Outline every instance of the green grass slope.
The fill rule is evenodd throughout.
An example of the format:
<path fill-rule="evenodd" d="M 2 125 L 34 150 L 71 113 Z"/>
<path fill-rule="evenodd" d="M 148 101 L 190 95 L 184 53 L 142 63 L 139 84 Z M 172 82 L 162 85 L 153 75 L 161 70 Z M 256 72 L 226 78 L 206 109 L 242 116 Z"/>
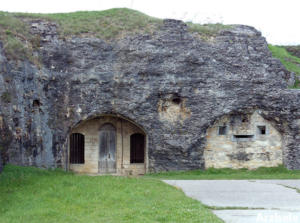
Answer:
<path fill-rule="evenodd" d="M 58 32 L 61 38 L 67 38 L 71 36 L 92 36 L 108 40 L 116 39 L 128 35 L 139 33 L 150 33 L 157 29 L 162 22 L 162 20 L 151 17 L 134 10 L 123 8 L 124 9 L 117 8 L 103 11 L 76 12 L 72 13 L 41 14 L 23 13 L 14 13 L 0 12 L 0 40 L 3 42 L 6 55 L 11 59 L 19 60 L 30 59 L 33 61 L 32 52 L 40 45 L 38 36 L 31 34 L 29 25 L 24 21 L 28 18 L 35 19 L 42 19 L 54 22 L 58 25 Z"/>
<path fill-rule="evenodd" d="M 39 58 L 35 57 L 33 53 L 40 45 L 40 37 L 30 33 L 30 29 L 29 24 L 24 21 L 27 19 L 41 19 L 55 22 L 58 26 L 58 33 L 61 38 L 68 38 L 72 36 L 91 37 L 96 37 L 107 41 L 111 41 L 117 39 L 130 35 L 146 33 L 150 34 L 157 30 L 162 24 L 162 19 L 155 18 L 134 10 L 126 8 L 117 8 L 101 11 L 91 11 L 67 13 L 42 14 L 24 13 L 16 13 L 0 12 L 0 41 L 3 43 L 4 51 L 8 59 L 17 60 L 23 60 L 27 59 L 39 66 Z M 279 58 L 283 64 L 288 70 L 296 73 L 296 75 L 300 75 L 300 58 L 293 56 L 283 47 L 268 45 L 274 57 Z M 203 40 L 207 40 L 216 35 L 221 30 L 230 29 L 231 26 L 220 24 L 205 24 L 203 25 L 187 22 L 188 28 L 190 32 L 198 33 Z M 298 80 L 293 88 L 297 88 L 299 84 Z"/>
<path fill-rule="evenodd" d="M 162 20 L 152 17 L 142 13 L 135 10 L 124 8 L 116 8 L 102 11 L 84 11 L 69 13 L 40 14 L 17 13 L 11 14 L 18 18 L 26 17 L 33 18 L 50 20 L 57 23 L 59 26 L 59 32 L 61 36 L 66 37 L 74 35 L 79 35 L 83 34 L 93 36 L 104 39 L 115 39 L 121 37 L 125 35 L 139 33 L 149 33 L 156 29 L 162 22 Z"/>
<path fill-rule="evenodd" d="M 276 58 L 278 58 L 288 71 L 293 72 L 297 75 L 295 76 L 300 76 L 300 58 L 297 57 L 290 54 L 284 47 L 269 45 L 269 48 L 272 53 L 272 56 Z M 297 79 L 294 86 L 290 86 L 293 88 L 300 88 L 299 82 Z"/>
<path fill-rule="evenodd" d="M 29 28 L 24 22 L 10 14 L 11 13 L 0 12 L 0 40 L 3 44 L 3 46 L 5 53 L 9 59 L 16 59 L 14 60 L 21 59 L 30 58 L 32 54 L 33 42 L 33 37 L 29 32 Z"/>
<path fill-rule="evenodd" d="M 118 177 L 110 176 L 80 176 L 58 170 L 52 171 L 43 170 L 31 167 L 19 167 L 7 165 L 0 177 L 0 223 L 41 223 L 51 223 L 82 222 L 87 223 L 109 222 L 113 223 L 126 222 L 130 223 L 151 222 L 198 222 L 215 223 L 222 222 L 199 202 L 185 196 L 183 192 L 162 182 L 158 179 Z"/>
<path fill-rule="evenodd" d="M 39 37 L 30 33 L 30 26 L 24 21 L 27 19 L 41 19 L 55 22 L 58 26 L 58 32 L 61 38 L 68 38 L 72 36 L 95 37 L 108 41 L 110 41 L 121 38 L 125 36 L 144 33 L 150 34 L 159 29 L 162 24 L 163 20 L 149 16 L 138 11 L 126 8 L 116 8 L 102 11 L 85 11 L 69 13 L 40 14 L 28 13 L 16 13 L 0 12 L 0 39 L 3 43 L 5 52 L 9 59 L 21 60 L 28 59 L 32 61 L 38 58 L 33 58 L 32 52 L 40 46 Z M 199 33 L 201 38 L 205 40 L 212 36 L 215 36 L 220 30 L 232 27 L 220 24 L 207 24 L 205 25 L 195 24 L 188 22 L 189 31 Z"/>

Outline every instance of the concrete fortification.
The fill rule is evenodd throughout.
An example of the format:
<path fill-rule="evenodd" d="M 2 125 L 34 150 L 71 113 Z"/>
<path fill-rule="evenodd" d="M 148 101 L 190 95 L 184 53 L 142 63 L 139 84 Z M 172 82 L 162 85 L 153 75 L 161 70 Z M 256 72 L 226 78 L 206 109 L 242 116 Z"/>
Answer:
<path fill-rule="evenodd" d="M 279 60 L 273 58 L 261 33 L 251 27 L 238 25 L 220 31 L 213 37 L 204 40 L 198 33 L 190 32 L 182 21 L 164 20 L 159 29 L 152 33 L 134 34 L 111 41 L 106 41 L 96 37 L 83 37 L 62 38 L 58 34 L 58 25 L 50 21 L 38 19 L 26 19 L 33 33 L 41 39 L 38 49 L 33 52 L 41 59 L 38 65 L 27 60 L 20 61 L 6 58 L 3 45 L 0 41 L 0 145 L 2 149 L 2 159 L 7 163 L 22 165 L 30 165 L 47 168 L 56 167 L 82 172 L 101 173 L 136 174 L 169 170 L 186 170 L 210 167 L 253 168 L 283 164 L 290 169 L 300 169 L 300 143 L 299 130 L 300 124 L 299 91 L 287 89 L 293 81 L 293 75 L 285 69 Z"/>

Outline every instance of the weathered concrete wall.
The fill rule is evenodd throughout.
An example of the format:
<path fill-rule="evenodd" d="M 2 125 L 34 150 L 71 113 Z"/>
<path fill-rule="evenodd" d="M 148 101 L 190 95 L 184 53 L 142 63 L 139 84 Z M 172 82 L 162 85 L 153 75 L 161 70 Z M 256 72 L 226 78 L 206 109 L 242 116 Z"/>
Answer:
<path fill-rule="evenodd" d="M 211 167 L 218 168 L 246 168 L 251 169 L 261 167 L 268 167 L 277 166 L 283 163 L 282 158 L 283 154 L 282 147 L 282 135 L 273 127 L 272 123 L 266 120 L 259 115 L 259 111 L 256 111 L 252 114 L 236 115 L 238 114 L 224 116 L 208 129 L 206 138 L 207 142 L 204 152 L 205 166 L 207 168 Z M 265 126 L 265 132 L 260 130 L 258 127 L 262 127 Z M 235 138 L 239 136 L 244 138 Z M 245 136 L 249 137 L 251 138 L 246 138 Z"/>
<path fill-rule="evenodd" d="M 2 172 L 3 168 L 3 164 L 1 152 L 0 150 L 0 174 Z"/>
<path fill-rule="evenodd" d="M 12 137 L 6 145 L 5 160 L 10 163 L 21 165 L 32 165 L 42 167 L 58 167 L 67 168 L 66 163 L 68 147 L 67 140 L 72 129 L 77 123 L 104 114 L 120 115 L 142 127 L 148 138 L 148 171 L 197 169 L 205 167 L 204 153 L 207 129 L 223 116 L 231 114 L 251 113 L 255 110 L 262 110 L 264 119 L 269 120 L 283 137 L 283 163 L 290 169 L 300 169 L 300 125 L 299 91 L 287 89 L 288 83 L 293 80 L 291 73 L 286 70 L 278 60 L 272 57 L 265 40 L 257 30 L 246 26 L 234 26 L 229 30 L 223 30 L 208 41 L 201 39 L 198 34 L 189 32 L 186 25 L 182 21 L 165 20 L 160 30 L 153 34 L 129 36 L 119 40 L 108 42 L 95 38 L 81 38 L 61 39 L 56 32 L 57 25 L 46 21 L 39 27 L 40 21 L 35 21 L 33 32 L 41 37 L 41 46 L 34 52 L 42 59 L 38 67 L 28 61 L 8 61 L 0 45 L 0 115 L 4 117 Z"/>
<path fill-rule="evenodd" d="M 98 171 L 99 151 L 99 130 L 103 124 L 109 123 L 113 125 L 116 129 L 116 174 L 135 175 L 142 174 L 146 173 L 146 163 L 130 163 L 130 135 L 137 133 L 145 134 L 140 128 L 128 121 L 124 119 L 110 116 L 101 116 L 84 122 L 73 128 L 72 133 L 82 133 L 85 137 L 85 164 L 70 164 L 70 170 L 77 172 L 88 173 L 102 173 Z M 145 161 L 147 161 L 147 157 L 145 152 Z"/>
<path fill-rule="evenodd" d="M 3 168 L 5 162 L 4 162 L 6 157 L 4 156 L 3 156 L 9 147 L 12 140 L 12 136 L 11 129 L 6 123 L 4 116 L 1 115 L 1 113 L 0 114 L 0 173 L 2 172 Z M 1 107 L 0 106 L 0 111 L 1 111 Z"/>

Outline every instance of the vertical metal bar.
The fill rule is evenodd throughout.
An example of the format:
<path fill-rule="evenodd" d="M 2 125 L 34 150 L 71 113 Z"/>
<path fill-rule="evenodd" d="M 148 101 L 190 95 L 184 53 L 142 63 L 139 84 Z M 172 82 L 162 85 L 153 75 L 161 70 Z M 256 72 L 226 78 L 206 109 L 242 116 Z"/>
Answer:
<path fill-rule="evenodd" d="M 75 156 L 74 158 L 75 152 L 75 140 L 74 142 L 75 138 L 75 136 L 73 133 L 72 138 L 72 162 L 75 163 Z"/>
<path fill-rule="evenodd" d="M 136 164 L 138 161 L 138 154 L 139 156 L 138 151 L 139 138 L 137 134 L 135 134 L 134 137 L 135 151 L 134 149 L 135 153 L 135 160 L 134 160 Z"/>
<path fill-rule="evenodd" d="M 82 152 L 83 150 L 82 144 L 83 140 L 82 135 L 80 133 L 79 138 L 79 151 L 80 153 L 79 158 L 79 162 L 82 163 L 84 162 L 82 162 L 83 156 Z"/>
<path fill-rule="evenodd" d="M 130 163 L 134 162 L 133 161 L 133 140 L 132 139 L 133 135 L 131 135 L 130 138 Z"/>
<path fill-rule="evenodd" d="M 76 163 L 76 158 L 75 160 L 76 152 L 76 141 L 75 143 L 76 136 L 74 132 L 73 137 L 73 163 Z"/>
<path fill-rule="evenodd" d="M 77 141 L 78 139 L 77 143 L 78 147 L 78 154 L 77 158 L 78 160 L 78 164 L 79 164 L 81 160 L 80 159 L 80 134 L 77 135 Z"/>
<path fill-rule="evenodd" d="M 75 156 L 76 150 L 75 146 L 76 148 L 75 138 L 76 136 L 74 132 L 72 139 L 73 141 L 73 150 L 72 148 L 73 152 L 72 158 L 73 156 L 72 160 L 73 158 L 73 163 L 76 163 Z"/>
<path fill-rule="evenodd" d="M 81 148 L 82 150 L 81 145 L 81 134 L 78 134 L 78 154 L 79 152 L 78 157 L 79 163 L 81 163 Z"/>
<path fill-rule="evenodd" d="M 137 148 L 136 143 L 136 136 L 134 133 L 133 138 L 133 162 L 136 163 L 136 149 L 137 151 L 136 146 Z"/>
<path fill-rule="evenodd" d="M 79 162 L 82 163 L 82 148 L 83 150 L 82 145 L 82 135 L 79 135 Z"/>
<path fill-rule="evenodd" d="M 75 150 L 74 145 L 75 147 L 74 139 L 75 135 L 73 133 L 71 137 L 72 141 L 72 163 L 74 163 L 75 162 L 74 157 L 74 151 L 75 153 L 74 148 Z"/>
<path fill-rule="evenodd" d="M 121 119 L 120 118 L 121 122 L 121 134 L 122 148 L 122 156 L 121 165 L 121 169 L 125 168 L 124 167 L 123 163 L 124 161 L 123 162 L 124 158 L 124 148 L 123 133 L 123 120 Z"/>
<path fill-rule="evenodd" d="M 81 163 L 84 163 L 84 151 L 85 153 L 84 148 L 84 143 L 85 143 L 84 139 L 84 135 L 81 135 Z"/>
<path fill-rule="evenodd" d="M 78 138 L 79 136 L 77 132 L 76 134 L 76 163 L 78 164 L 79 163 L 78 160 L 79 162 L 78 155 L 79 149 L 78 142 Z"/>
<path fill-rule="evenodd" d="M 76 142 L 77 150 L 77 154 L 76 159 L 77 157 L 77 163 L 80 163 L 79 160 L 80 162 L 79 157 L 79 135 L 77 132 L 76 137 Z"/>
<path fill-rule="evenodd" d="M 76 134 L 74 134 L 74 163 L 77 163 L 76 156 L 77 150 L 76 146 L 77 148 L 76 141 Z"/>
<path fill-rule="evenodd" d="M 146 136 L 142 135 L 142 157 L 141 155 L 142 159 L 142 163 L 146 162 L 145 161 L 145 137 Z"/>
<path fill-rule="evenodd" d="M 69 143 L 70 143 L 69 139 L 69 135 L 68 134 L 67 141 L 65 151 L 65 171 L 69 171 L 68 165 L 69 161 L 69 154 L 68 156 L 69 150 Z"/>
<path fill-rule="evenodd" d="M 71 148 L 71 159 L 72 161 L 70 162 L 74 163 L 74 134 L 72 134 L 71 137 L 71 143 L 72 141 Z"/>
<path fill-rule="evenodd" d="M 72 134 L 72 163 L 74 163 L 75 162 L 74 157 L 74 151 L 75 153 L 74 149 L 75 151 L 74 145 L 75 147 L 74 140 L 74 134 Z"/>
<path fill-rule="evenodd" d="M 72 133 L 69 138 L 70 138 L 69 141 L 70 139 L 69 144 L 70 142 L 69 147 L 69 151 L 70 149 L 69 156 L 69 160 L 70 158 L 69 162 L 72 163 Z"/>
<path fill-rule="evenodd" d="M 76 159 L 75 163 L 78 163 L 78 135 L 76 132 L 75 137 L 75 152 L 76 150 L 75 155 L 75 159 Z"/>
<path fill-rule="evenodd" d="M 72 163 L 74 163 L 74 134 L 71 135 L 72 145 L 72 156 L 71 154 Z"/>

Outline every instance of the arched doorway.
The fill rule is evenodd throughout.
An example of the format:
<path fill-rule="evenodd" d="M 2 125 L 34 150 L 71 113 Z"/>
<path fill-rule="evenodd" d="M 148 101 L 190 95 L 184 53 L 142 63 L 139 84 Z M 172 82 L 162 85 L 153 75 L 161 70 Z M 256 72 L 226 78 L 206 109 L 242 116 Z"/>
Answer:
<path fill-rule="evenodd" d="M 99 173 L 115 173 L 116 171 L 116 129 L 112 124 L 108 123 L 102 125 L 99 132 L 99 163 L 98 165 L 99 169 Z"/>
<path fill-rule="evenodd" d="M 77 133 L 84 135 L 84 161 L 79 163 L 73 163 L 69 161 L 69 169 L 75 172 L 101 174 L 134 175 L 146 174 L 147 170 L 148 153 L 147 152 L 147 136 L 144 130 L 131 120 L 112 115 L 101 115 L 82 122 L 73 128 L 70 134 Z M 71 153 L 70 142 L 69 144 L 69 158 Z"/>

